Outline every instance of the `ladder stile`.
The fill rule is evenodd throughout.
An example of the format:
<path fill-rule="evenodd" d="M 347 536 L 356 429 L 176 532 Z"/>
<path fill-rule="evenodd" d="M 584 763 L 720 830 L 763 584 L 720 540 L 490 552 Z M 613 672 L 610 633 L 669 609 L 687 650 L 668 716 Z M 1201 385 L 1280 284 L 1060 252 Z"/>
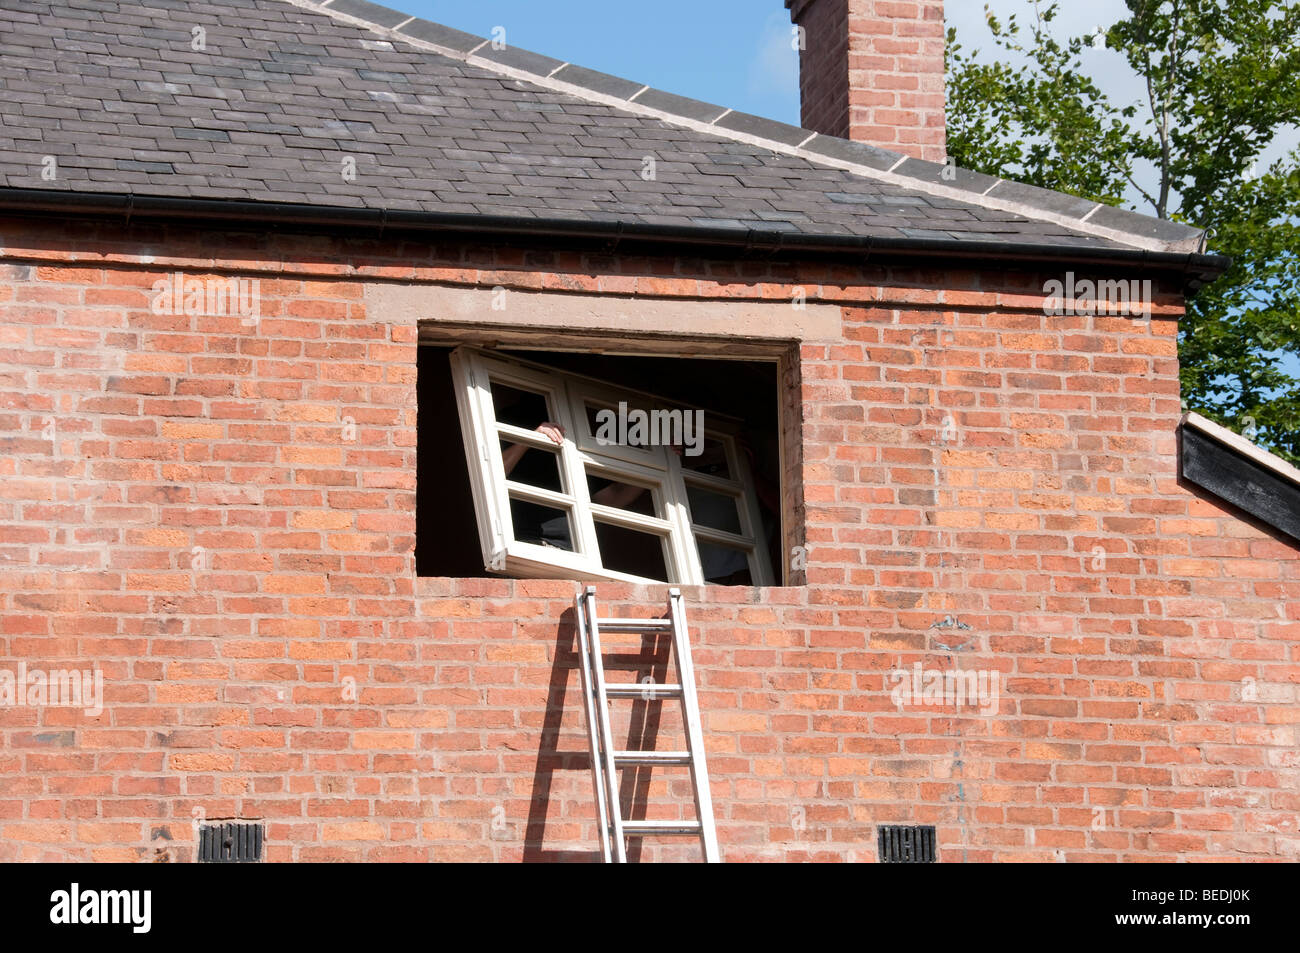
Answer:
<path fill-rule="evenodd" d="M 611 861 L 608 831 L 609 823 L 603 766 L 603 759 L 594 705 L 594 683 L 591 669 L 592 663 L 586 615 L 587 608 L 580 596 L 575 602 L 575 612 L 580 645 L 579 649 L 585 710 L 587 718 L 588 737 L 597 809 L 597 820 L 601 846 L 602 860 L 606 863 Z"/>
<path fill-rule="evenodd" d="M 683 709 L 688 749 L 691 753 L 692 767 L 691 772 L 702 847 L 706 863 L 716 863 L 720 860 L 705 756 L 698 698 L 681 593 L 676 587 L 669 590 L 669 608 L 680 683 L 682 688 Z"/>
<path fill-rule="evenodd" d="M 610 823 L 605 836 L 612 840 L 611 849 L 615 863 L 626 863 L 626 850 L 618 775 L 613 753 L 614 749 L 605 684 L 603 661 L 599 635 L 600 621 L 596 614 L 594 586 L 588 586 L 585 593 L 587 613 L 586 618 L 589 628 L 591 643 L 592 665 L 595 677 L 597 718 L 603 747 L 605 783 Z"/>
<path fill-rule="evenodd" d="M 703 741 L 702 726 L 681 590 L 670 587 L 667 619 L 599 619 L 596 608 L 595 586 L 590 586 L 574 601 L 579 634 L 584 697 L 603 861 L 626 863 L 626 838 L 686 836 L 698 838 L 705 862 L 715 863 L 720 861 Z M 622 815 L 618 770 L 631 765 L 688 767 L 697 817 L 693 820 L 625 820 Z M 649 686 L 606 683 L 600 636 L 602 625 L 612 632 L 670 633 L 680 684 Z M 609 704 L 611 699 L 639 698 L 656 702 L 672 698 L 681 699 L 686 751 L 620 750 L 614 749 Z"/>

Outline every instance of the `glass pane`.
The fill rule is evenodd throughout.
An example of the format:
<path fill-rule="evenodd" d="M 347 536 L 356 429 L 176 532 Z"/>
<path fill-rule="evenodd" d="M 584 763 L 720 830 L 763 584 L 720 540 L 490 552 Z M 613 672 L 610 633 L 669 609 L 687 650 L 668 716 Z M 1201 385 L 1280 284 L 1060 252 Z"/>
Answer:
<path fill-rule="evenodd" d="M 688 452 L 694 448 L 686 447 L 680 457 L 683 470 L 711 475 L 723 479 L 733 479 L 729 469 L 725 448 L 722 441 L 705 437 L 700 454 L 693 456 Z"/>
<path fill-rule="evenodd" d="M 584 406 L 590 431 L 598 446 L 621 445 L 640 449 L 670 445 L 673 440 L 681 437 L 680 414 L 676 424 L 664 412 L 622 403 L 616 408 L 587 402 Z"/>
<path fill-rule="evenodd" d="M 587 418 L 589 433 L 600 442 L 597 435 L 602 433 L 601 427 L 604 420 L 609 418 L 604 415 L 598 420 L 598 415 L 601 411 L 609 409 L 603 406 L 589 403 L 584 403 L 584 408 Z M 616 436 L 616 420 L 614 426 L 614 433 Z M 608 428 L 604 433 L 609 433 Z"/>
<path fill-rule="evenodd" d="M 656 510 L 653 494 L 649 488 L 624 482 L 614 477 L 608 477 L 588 472 L 587 477 L 589 491 L 592 502 L 649 516 L 662 516 Z"/>
<path fill-rule="evenodd" d="M 733 497 L 687 484 L 687 493 L 693 523 L 710 528 L 740 534 L 741 527 L 737 505 L 737 500 Z"/>
<path fill-rule="evenodd" d="M 746 550 L 697 539 L 697 546 L 706 583 L 720 585 L 753 585 Z"/>
<path fill-rule="evenodd" d="M 635 575 L 662 582 L 668 582 L 663 539 L 656 535 L 596 521 L 596 533 L 603 567 L 610 570 Z"/>
<path fill-rule="evenodd" d="M 636 440 L 636 434 L 629 435 L 628 430 L 630 419 L 627 415 L 620 420 L 618 409 L 606 405 L 584 402 L 584 408 L 592 437 L 599 446 L 624 445 L 641 446 Z"/>
<path fill-rule="evenodd" d="M 564 492 L 559 463 L 558 451 L 549 451 L 501 439 L 501 450 L 505 473 L 507 479 L 517 482 L 557 492 Z"/>
<path fill-rule="evenodd" d="M 493 380 L 491 384 L 491 393 L 496 421 L 529 430 L 534 430 L 543 423 L 552 419 L 549 412 L 546 397 L 542 394 L 524 390 Z"/>
<path fill-rule="evenodd" d="M 510 497 L 510 507 L 515 539 L 519 541 L 552 547 L 570 552 L 574 551 L 572 528 L 568 512 L 558 508 Z"/>

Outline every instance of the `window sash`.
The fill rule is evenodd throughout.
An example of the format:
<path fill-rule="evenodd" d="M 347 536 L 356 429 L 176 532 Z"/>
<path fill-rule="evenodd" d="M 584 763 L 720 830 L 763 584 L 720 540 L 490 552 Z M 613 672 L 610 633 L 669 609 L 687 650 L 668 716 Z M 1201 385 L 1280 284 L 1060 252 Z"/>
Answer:
<path fill-rule="evenodd" d="M 731 434 L 711 426 L 702 435 L 723 444 L 730 479 L 689 471 L 670 448 L 663 446 L 638 447 L 597 442 L 585 412 L 588 401 L 617 410 L 620 401 L 645 410 L 672 409 L 661 400 L 566 373 L 490 356 L 466 345 L 452 352 L 451 363 L 485 567 L 491 571 L 544 578 L 584 578 L 639 582 L 657 582 L 604 567 L 596 534 L 596 521 L 657 536 L 664 541 L 668 583 L 705 585 L 696 539 L 727 544 L 745 551 L 754 585 L 772 584 L 751 477 Z M 491 387 L 493 381 L 546 397 L 549 419 L 563 426 L 567 438 L 560 447 L 540 433 L 497 420 Z M 512 497 L 564 510 L 570 515 L 573 552 L 516 539 L 509 502 Z M 556 454 L 564 493 L 512 480 L 506 475 L 501 440 Z M 686 492 L 688 484 L 735 497 L 742 534 L 734 534 L 694 524 Z M 591 500 L 587 474 L 647 488 L 660 516 L 649 516 Z"/>
<path fill-rule="evenodd" d="M 599 442 L 586 413 L 587 403 L 595 403 L 612 410 L 617 414 L 620 402 L 628 402 L 628 410 L 639 409 L 649 412 L 666 409 L 661 401 L 583 379 L 572 378 L 568 383 L 573 416 L 577 425 L 573 436 L 579 449 L 594 456 L 647 466 L 662 471 L 667 470 L 666 448 L 658 446 L 636 446 L 613 443 L 607 444 Z"/>

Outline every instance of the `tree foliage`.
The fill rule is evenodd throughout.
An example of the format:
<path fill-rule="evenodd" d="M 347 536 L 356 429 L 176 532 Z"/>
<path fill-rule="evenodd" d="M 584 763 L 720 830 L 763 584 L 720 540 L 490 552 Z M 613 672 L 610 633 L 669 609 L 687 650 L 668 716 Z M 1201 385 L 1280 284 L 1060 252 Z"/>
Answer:
<path fill-rule="evenodd" d="M 1300 4 L 1283 0 L 1126 0 L 1128 15 L 1090 35 L 1057 38 L 1053 29 L 1059 4 L 1031 0 L 1031 22 L 997 18 L 985 7 L 988 32 L 1002 58 L 986 60 L 960 46 L 955 30 L 948 30 L 948 150 L 960 166 L 1210 229 L 1209 251 L 1233 257 L 1231 269 L 1192 298 L 1178 336 L 1184 405 L 1238 431 L 1292 461 L 1300 462 L 1300 229 L 1300 147 L 1262 169 L 1259 158 L 1279 137 L 1294 136 L 1300 117 Z M 1113 103 L 1085 68 L 1085 60 L 1096 69 L 1131 69 L 1143 91 L 1133 102 Z M 1087 55 L 1102 46 L 1116 55 Z"/>

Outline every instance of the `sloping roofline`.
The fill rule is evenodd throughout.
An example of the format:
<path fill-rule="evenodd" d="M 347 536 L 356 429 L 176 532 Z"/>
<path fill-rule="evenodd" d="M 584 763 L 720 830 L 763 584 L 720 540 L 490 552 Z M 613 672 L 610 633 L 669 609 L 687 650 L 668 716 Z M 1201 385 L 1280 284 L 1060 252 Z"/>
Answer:
<path fill-rule="evenodd" d="M 362 0 L 282 0 L 297 7 L 331 17 L 510 78 L 698 131 L 844 170 L 897 187 L 1061 225 L 1089 235 L 1151 252 L 1205 253 L 1206 231 L 1197 228 L 1053 191 L 924 160 L 677 95 L 515 47 L 494 48 L 493 41 Z"/>
<path fill-rule="evenodd" d="M 1183 477 L 1266 524 L 1300 541 L 1300 470 L 1281 458 L 1257 446 L 1241 436 L 1193 412 L 1183 415 L 1180 428 L 1180 467 Z"/>

